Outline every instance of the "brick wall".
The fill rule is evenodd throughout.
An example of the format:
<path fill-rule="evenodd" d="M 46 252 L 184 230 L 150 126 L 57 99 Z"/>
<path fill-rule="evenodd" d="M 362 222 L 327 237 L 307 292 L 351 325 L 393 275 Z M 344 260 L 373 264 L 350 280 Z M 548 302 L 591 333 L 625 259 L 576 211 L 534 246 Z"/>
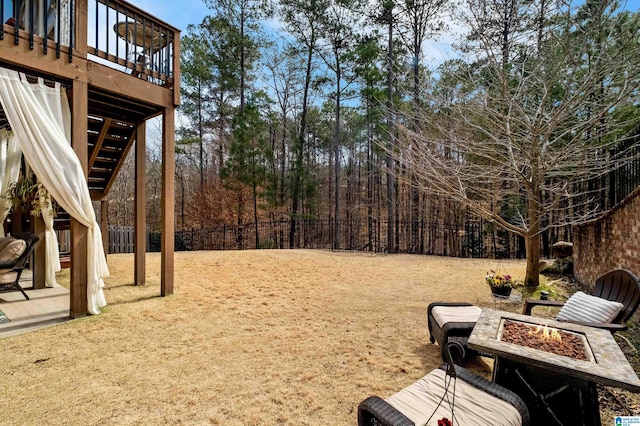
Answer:
<path fill-rule="evenodd" d="M 640 187 L 601 218 L 583 225 L 575 226 L 573 230 L 574 242 L 574 276 L 582 284 L 592 287 L 596 278 L 612 269 L 619 268 L 627 269 L 636 275 L 640 277 Z"/>

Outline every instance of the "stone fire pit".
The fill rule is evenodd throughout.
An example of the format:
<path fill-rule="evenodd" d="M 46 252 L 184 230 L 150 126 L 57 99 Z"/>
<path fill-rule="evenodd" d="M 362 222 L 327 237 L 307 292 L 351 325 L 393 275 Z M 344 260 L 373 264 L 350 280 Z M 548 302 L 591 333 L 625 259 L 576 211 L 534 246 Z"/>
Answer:
<path fill-rule="evenodd" d="M 468 347 L 479 351 L 493 354 L 498 357 L 588 381 L 622 388 L 640 393 L 640 380 L 609 331 L 585 326 L 542 318 L 489 309 L 484 308 L 468 341 Z M 505 320 L 535 326 L 539 325 L 550 327 L 579 336 L 587 351 L 586 359 L 579 359 L 513 343 L 503 337 Z"/>
<path fill-rule="evenodd" d="M 609 331 L 580 325 L 500 311 L 485 309 L 481 313 L 468 342 L 469 348 L 495 355 L 493 381 L 519 394 L 529 409 L 532 425 L 553 424 L 592 426 L 601 426 L 597 383 L 618 387 L 640 393 L 640 380 Z M 542 338 L 538 334 L 553 334 L 553 328 L 564 341 L 559 343 Z"/>
<path fill-rule="evenodd" d="M 584 334 L 569 331 L 525 322 L 509 320 L 503 320 L 499 335 L 500 341 L 528 347 L 546 352 L 586 361 L 595 361 Z"/>

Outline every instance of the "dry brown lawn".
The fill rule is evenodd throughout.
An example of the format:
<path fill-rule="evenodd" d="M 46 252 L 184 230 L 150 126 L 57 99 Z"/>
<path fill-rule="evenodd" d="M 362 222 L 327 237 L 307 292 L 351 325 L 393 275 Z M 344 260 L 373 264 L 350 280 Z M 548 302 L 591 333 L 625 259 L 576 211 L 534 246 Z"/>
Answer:
<path fill-rule="evenodd" d="M 496 267 L 496 261 L 410 255 L 374 255 L 305 250 L 268 251 L 182 252 L 175 255 L 175 295 L 159 298 L 159 254 L 147 255 L 147 286 L 133 287 L 133 255 L 109 255 L 110 274 L 105 291 L 109 304 L 101 315 L 88 317 L 51 328 L 0 340 L 0 424 L 76 424 L 80 425 L 125 424 L 215 424 L 234 425 L 308 424 L 355 425 L 357 404 L 369 395 L 388 396 L 419 378 L 441 363 L 439 346 L 429 343 L 426 319 L 426 306 L 433 301 L 465 301 L 485 307 L 495 307 L 483 278 L 487 271 Z M 517 278 L 524 278 L 524 261 L 504 261 L 505 270 Z M 479 358 L 470 367 L 487 375 L 491 364 Z"/>

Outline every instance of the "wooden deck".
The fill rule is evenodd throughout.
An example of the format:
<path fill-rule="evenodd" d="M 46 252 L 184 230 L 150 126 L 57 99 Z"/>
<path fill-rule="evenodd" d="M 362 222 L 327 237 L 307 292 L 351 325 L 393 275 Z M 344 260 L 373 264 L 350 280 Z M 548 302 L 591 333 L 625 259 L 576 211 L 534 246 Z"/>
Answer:
<path fill-rule="evenodd" d="M 11 321 L 0 324 L 0 339 L 6 337 L 62 323 L 70 320 L 69 305 L 70 307 L 69 290 L 59 285 L 53 288 L 35 289 L 30 289 L 32 284 L 32 275 L 30 270 L 25 270 L 20 282 L 31 300 L 26 300 L 20 292 L 12 292 L 0 293 L 0 309 Z"/>
<path fill-rule="evenodd" d="M 72 147 L 86 176 L 92 201 L 100 201 L 102 235 L 107 234 L 107 208 L 110 189 L 130 150 L 135 146 L 135 224 L 136 230 L 134 280 L 138 285 L 145 282 L 146 176 L 146 121 L 154 117 L 162 117 L 161 219 L 162 243 L 161 296 L 173 294 L 174 272 L 175 180 L 175 109 L 180 103 L 180 31 L 125 0 L 86 0 L 71 2 L 52 0 L 46 12 L 38 8 L 19 9 L 21 2 L 14 2 L 11 7 L 0 8 L 0 66 L 25 73 L 34 82 L 36 78 L 44 78 L 47 84 L 60 83 L 64 86 L 70 105 L 72 121 L 71 132 Z M 65 310 L 75 319 L 89 313 L 87 300 L 88 269 L 86 256 L 78 255 L 71 265 L 70 296 Z M 70 253 L 87 253 L 88 229 L 79 222 L 59 213 L 56 229 L 70 229 Z M 37 283 L 43 282 L 45 244 L 40 243 L 36 250 L 34 260 Z M 2 301 L 25 304 L 8 293 L 0 293 L 0 310 L 6 311 Z M 50 289 L 43 289 L 44 296 L 34 293 L 34 300 L 56 298 Z M 33 233 L 43 235 L 44 223 L 34 225 Z M 0 113 L 0 127 L 9 128 L 9 122 Z M 21 216 L 11 223 L 22 223 Z"/>

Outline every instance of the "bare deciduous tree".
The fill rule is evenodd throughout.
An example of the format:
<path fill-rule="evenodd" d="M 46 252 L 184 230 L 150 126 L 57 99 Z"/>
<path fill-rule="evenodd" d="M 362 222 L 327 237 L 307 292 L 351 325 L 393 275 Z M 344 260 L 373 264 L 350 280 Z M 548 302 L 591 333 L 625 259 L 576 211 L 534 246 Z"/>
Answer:
<path fill-rule="evenodd" d="M 601 209 L 589 183 L 632 159 L 634 146 L 618 151 L 622 137 L 638 122 L 628 110 L 635 108 L 640 79 L 638 36 L 640 26 L 637 16 L 621 11 L 615 1 L 590 2 L 578 8 L 562 7 L 555 10 L 557 19 L 551 20 L 543 30 L 535 24 L 512 37 L 504 34 L 504 40 L 518 40 L 509 46 L 496 44 L 492 32 L 477 19 L 470 22 L 476 42 L 476 61 L 472 64 L 460 63 L 448 71 L 455 74 L 455 78 L 442 77 L 441 83 L 450 82 L 449 87 L 436 93 L 446 93 L 446 99 L 432 99 L 429 110 L 423 110 L 415 120 L 421 124 L 418 130 L 400 125 L 401 137 L 392 151 L 397 160 L 409 166 L 415 173 L 421 190 L 449 197 L 525 239 L 527 256 L 526 285 L 537 286 L 539 282 L 540 236 L 545 228 L 579 223 L 593 218 Z M 487 18 L 487 12 L 476 8 L 496 1 L 475 1 L 474 17 Z M 532 3 L 526 1 L 507 1 L 514 10 Z"/>

